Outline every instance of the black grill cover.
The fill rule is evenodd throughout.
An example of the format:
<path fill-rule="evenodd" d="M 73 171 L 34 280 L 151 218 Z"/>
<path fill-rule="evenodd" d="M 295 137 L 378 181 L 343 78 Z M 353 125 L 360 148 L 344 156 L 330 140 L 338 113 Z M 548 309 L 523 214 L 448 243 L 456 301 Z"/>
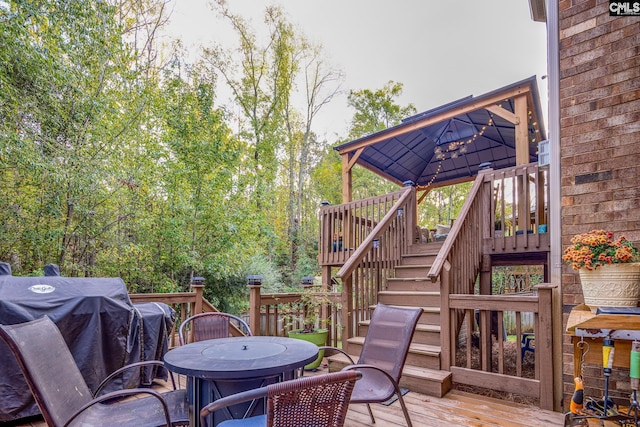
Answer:
<path fill-rule="evenodd" d="M 111 372 L 131 362 L 158 358 L 158 354 L 166 351 L 166 340 L 160 339 L 160 333 L 171 329 L 175 312 L 163 303 L 157 306 L 154 314 L 148 305 L 142 309 L 151 316 L 146 322 L 142 314 L 131 302 L 124 283 L 120 278 L 72 278 L 56 276 L 40 277 L 0 276 L 0 324 L 14 324 L 32 320 L 47 315 L 57 324 L 72 354 L 90 389 L 94 391 L 99 383 Z M 4 341 L 0 340 L 0 422 L 12 420 L 38 414 L 38 410 L 16 361 Z M 144 342 L 144 324 L 149 324 L 151 330 L 148 342 Z M 144 378 L 145 382 L 149 382 L 150 378 Z M 145 345 L 151 346 L 148 350 Z"/>

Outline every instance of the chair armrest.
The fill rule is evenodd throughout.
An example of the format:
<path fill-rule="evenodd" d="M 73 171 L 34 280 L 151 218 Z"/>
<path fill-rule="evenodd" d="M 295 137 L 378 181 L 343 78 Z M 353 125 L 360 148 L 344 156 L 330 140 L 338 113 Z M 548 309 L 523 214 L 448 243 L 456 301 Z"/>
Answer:
<path fill-rule="evenodd" d="M 349 360 L 352 365 L 356 363 L 349 354 L 348 354 L 343 350 L 339 348 L 330 346 L 319 346 L 319 351 L 323 350 L 328 351 L 335 351 L 340 353 L 346 356 Z"/>
<path fill-rule="evenodd" d="M 201 421 L 201 425 L 206 426 L 206 417 L 213 412 L 217 410 L 244 402 L 262 398 L 267 396 L 267 386 L 238 393 L 218 399 L 202 408 L 200 412 Z"/>
<path fill-rule="evenodd" d="M 349 370 L 353 370 L 355 369 L 360 371 L 370 369 L 378 371 L 384 374 L 390 381 L 394 386 L 394 388 L 399 389 L 399 386 L 394 378 L 384 370 L 376 366 L 367 364 L 354 364 L 343 367 L 342 371 Z"/>
<path fill-rule="evenodd" d="M 164 362 L 157 360 L 150 360 L 148 361 L 136 362 L 125 366 L 116 370 L 106 377 L 98 386 L 94 394 L 94 397 L 98 396 L 102 390 L 108 383 L 110 381 L 124 372 L 130 369 L 138 368 L 146 366 L 160 366 L 164 367 Z M 176 390 L 176 383 L 172 372 L 169 370 L 169 376 L 170 376 L 172 385 L 174 390 Z"/>
<path fill-rule="evenodd" d="M 64 425 L 65 427 L 72 423 L 80 414 L 92 406 L 102 402 L 116 398 L 120 398 L 140 394 L 147 394 L 158 400 L 160 405 L 161 405 L 165 416 L 167 426 L 171 426 L 171 421 L 169 413 L 169 409 L 164 399 L 161 394 L 153 390 L 149 389 L 136 388 L 134 389 L 120 390 L 108 393 L 96 398 L 82 406 L 78 411 L 76 411 Z"/>

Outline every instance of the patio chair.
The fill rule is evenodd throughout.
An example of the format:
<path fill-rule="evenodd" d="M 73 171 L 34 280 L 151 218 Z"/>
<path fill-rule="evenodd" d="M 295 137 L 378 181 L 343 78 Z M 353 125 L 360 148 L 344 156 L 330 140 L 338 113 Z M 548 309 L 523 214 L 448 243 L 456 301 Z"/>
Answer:
<path fill-rule="evenodd" d="M 399 401 L 408 426 L 413 427 L 400 389 L 399 383 L 417 323 L 423 311 L 423 308 L 410 308 L 391 306 L 378 303 L 372 315 L 357 364 L 343 349 L 332 347 L 319 347 L 328 351 L 336 351 L 345 355 L 350 361 L 351 365 L 345 367 L 342 371 L 356 369 L 362 373 L 363 377 L 355 386 L 351 398 L 351 403 L 366 403 L 372 423 L 376 422 L 369 403 L 383 403 L 395 395 Z"/>
<path fill-rule="evenodd" d="M 354 385 L 361 376 L 360 371 L 345 371 L 295 379 L 278 383 L 228 396 L 213 402 L 203 408 L 200 413 L 202 425 L 207 426 L 207 416 L 217 410 L 247 401 L 267 397 L 266 414 L 244 419 L 228 420 L 218 424 L 218 427 L 290 427 L 294 426 L 317 427 L 340 427 L 344 425 L 348 409 L 349 401 Z"/>
<path fill-rule="evenodd" d="M 14 355 L 38 406 L 48 426 L 103 425 L 111 424 L 119 427 L 130 426 L 150 426 L 188 425 L 188 407 L 185 390 L 168 391 L 164 396 L 154 390 L 139 388 L 114 391 L 97 396 L 108 380 L 129 367 L 137 368 L 150 363 L 158 365 L 161 361 L 142 362 L 122 368 L 112 374 L 98 386 L 98 390 L 95 395 L 91 393 L 61 333 L 53 321 L 46 316 L 32 321 L 14 325 L 0 325 L 0 336 L 7 344 Z M 135 395 L 139 398 L 131 399 L 122 399 Z M 148 396 L 140 397 L 143 393 Z"/>
<path fill-rule="evenodd" d="M 247 336 L 251 336 L 252 333 L 247 323 L 243 320 L 235 315 L 219 312 L 207 312 L 194 315 L 183 321 L 179 328 L 179 341 L 181 346 L 191 342 L 220 338 L 226 338 L 231 336 L 232 325 L 234 326 Z"/>
<path fill-rule="evenodd" d="M 521 360 L 524 361 L 526 353 L 527 352 L 535 353 L 535 333 L 526 332 L 522 334 L 521 343 Z"/>

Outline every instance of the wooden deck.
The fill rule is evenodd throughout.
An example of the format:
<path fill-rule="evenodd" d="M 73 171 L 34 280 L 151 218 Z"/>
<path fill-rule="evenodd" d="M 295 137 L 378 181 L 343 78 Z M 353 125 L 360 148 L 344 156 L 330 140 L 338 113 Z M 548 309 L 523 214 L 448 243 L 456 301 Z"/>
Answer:
<path fill-rule="evenodd" d="M 533 406 L 528 406 L 454 390 L 441 399 L 413 392 L 406 393 L 405 398 L 414 426 L 419 427 L 464 426 L 507 426 L 511 427 L 556 426 L 563 426 L 563 414 L 549 411 L 545 411 Z M 368 426 L 373 427 L 387 427 L 406 426 L 398 401 L 388 406 L 379 404 L 371 405 L 377 422 L 372 425 L 365 404 L 354 404 L 350 407 L 345 427 L 352 427 Z M 42 427 L 47 425 L 41 420 L 30 420 L 31 422 L 15 425 L 22 427 Z M 315 373 L 309 373 L 313 375 L 327 372 L 326 363 Z M 163 381 L 158 381 L 156 387 L 160 392 L 166 386 Z M 185 382 L 183 376 L 180 383 Z"/>

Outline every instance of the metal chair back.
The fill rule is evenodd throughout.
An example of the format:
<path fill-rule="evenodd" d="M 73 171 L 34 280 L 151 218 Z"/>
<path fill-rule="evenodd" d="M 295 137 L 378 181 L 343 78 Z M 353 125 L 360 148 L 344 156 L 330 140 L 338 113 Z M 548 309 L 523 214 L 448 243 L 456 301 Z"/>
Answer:
<path fill-rule="evenodd" d="M 207 312 L 194 315 L 188 318 L 180 325 L 179 332 L 179 336 L 180 346 L 192 342 L 201 341 L 210 339 L 225 338 L 232 336 L 235 329 L 245 336 L 251 336 L 252 333 L 247 323 L 237 316 L 231 314 L 219 312 Z"/>
<path fill-rule="evenodd" d="M 92 400 L 93 396 L 76 364 L 72 355 L 58 328 L 47 316 L 33 321 L 12 325 L 0 325 L 0 335 L 12 351 L 22 371 L 26 381 L 47 424 L 51 426 L 61 426 L 68 420 L 81 408 Z"/>
<path fill-rule="evenodd" d="M 164 397 L 155 390 L 138 388 L 114 391 L 95 397 L 87 385 L 63 337 L 55 323 L 48 316 L 31 321 L 14 325 L 0 325 L 0 335 L 13 353 L 47 425 L 52 427 L 65 426 L 106 425 L 111 424 L 119 426 L 151 427 L 171 425 L 173 416 L 173 425 L 184 425 L 188 423 L 186 393 L 181 391 L 169 392 L 165 395 L 171 403 L 171 410 Z M 135 395 L 140 398 L 128 400 L 119 399 Z M 143 365 L 145 361 L 134 365 Z"/>

